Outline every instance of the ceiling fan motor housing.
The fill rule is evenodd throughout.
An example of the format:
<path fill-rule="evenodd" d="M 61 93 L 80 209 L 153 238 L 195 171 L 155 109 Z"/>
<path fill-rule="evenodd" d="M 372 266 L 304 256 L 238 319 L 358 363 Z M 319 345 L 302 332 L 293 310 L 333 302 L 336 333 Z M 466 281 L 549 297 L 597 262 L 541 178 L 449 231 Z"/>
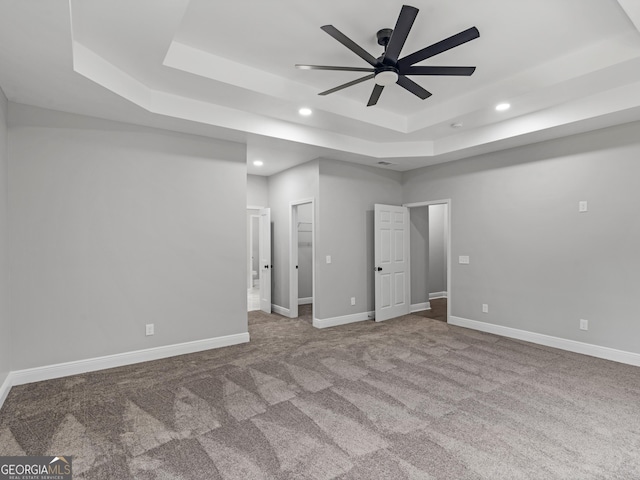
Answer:
<path fill-rule="evenodd" d="M 387 28 L 383 29 L 382 29 L 377 32 L 377 43 L 382 46 L 386 48 L 393 32 L 393 29 Z"/>

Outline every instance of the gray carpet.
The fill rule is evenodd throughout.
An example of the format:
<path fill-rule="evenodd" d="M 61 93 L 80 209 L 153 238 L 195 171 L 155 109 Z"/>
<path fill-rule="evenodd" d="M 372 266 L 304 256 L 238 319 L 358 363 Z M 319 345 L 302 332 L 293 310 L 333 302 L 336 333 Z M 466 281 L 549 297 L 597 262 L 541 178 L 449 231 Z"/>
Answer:
<path fill-rule="evenodd" d="M 253 311 L 249 316 L 252 343 L 13 388 L 0 414 L 0 455 L 51 454 L 74 455 L 75 478 L 104 479 L 389 479 L 640 479 L 640 369 L 468 330 L 414 315 L 382 323 L 366 322 L 323 330 L 312 329 L 308 316 L 297 321 Z"/>

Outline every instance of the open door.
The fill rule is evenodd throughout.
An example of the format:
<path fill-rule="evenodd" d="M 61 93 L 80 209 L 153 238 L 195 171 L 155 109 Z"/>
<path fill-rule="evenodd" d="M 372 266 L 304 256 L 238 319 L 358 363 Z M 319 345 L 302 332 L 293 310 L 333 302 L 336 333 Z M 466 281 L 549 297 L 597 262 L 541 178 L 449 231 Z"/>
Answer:
<path fill-rule="evenodd" d="M 410 234 L 409 211 L 407 207 L 375 204 L 374 209 L 374 216 L 375 294 L 375 321 L 382 321 L 410 313 L 410 279 L 409 242 Z"/>
<path fill-rule="evenodd" d="M 266 313 L 271 313 L 271 271 L 272 267 L 271 256 L 271 231 L 270 208 L 260 209 L 259 234 L 259 254 L 260 262 L 259 266 L 260 270 L 260 310 Z"/>

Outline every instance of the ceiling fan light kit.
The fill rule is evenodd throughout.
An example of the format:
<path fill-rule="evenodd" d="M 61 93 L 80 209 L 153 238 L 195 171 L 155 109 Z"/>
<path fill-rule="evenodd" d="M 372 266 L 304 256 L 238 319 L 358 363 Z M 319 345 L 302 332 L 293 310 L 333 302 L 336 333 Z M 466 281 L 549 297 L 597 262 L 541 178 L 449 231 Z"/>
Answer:
<path fill-rule="evenodd" d="M 325 70 L 359 72 L 365 72 L 369 74 L 318 94 L 324 96 L 363 82 L 373 79 L 376 84 L 369 99 L 367 106 L 376 105 L 384 88 L 395 83 L 423 100 L 429 97 L 431 93 L 409 78 L 408 75 L 417 75 L 421 76 L 434 75 L 457 76 L 471 76 L 476 67 L 447 66 L 415 66 L 415 64 L 463 44 L 480 36 L 478 29 L 473 27 L 413 53 L 402 58 L 398 58 L 412 27 L 419 10 L 413 6 L 403 5 L 394 29 L 385 28 L 377 32 L 377 43 L 385 48 L 384 53 L 377 59 L 332 25 L 325 25 L 320 28 L 368 63 L 371 67 L 352 67 L 296 64 L 297 68 L 308 70 Z"/>
<path fill-rule="evenodd" d="M 393 69 L 383 70 L 376 74 L 374 78 L 376 84 L 382 86 L 386 86 L 391 85 L 397 82 L 399 76 L 397 71 Z"/>

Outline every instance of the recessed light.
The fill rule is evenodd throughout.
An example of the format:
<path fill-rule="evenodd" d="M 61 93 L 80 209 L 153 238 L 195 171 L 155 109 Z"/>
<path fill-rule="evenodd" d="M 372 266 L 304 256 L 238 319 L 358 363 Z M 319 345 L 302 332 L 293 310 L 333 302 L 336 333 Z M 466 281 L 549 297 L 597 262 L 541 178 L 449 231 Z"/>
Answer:
<path fill-rule="evenodd" d="M 495 109 L 498 111 L 505 111 L 509 109 L 510 108 L 510 104 L 508 103 L 501 103 L 497 105 L 496 105 Z"/>
<path fill-rule="evenodd" d="M 258 167 L 263 166 L 264 162 L 260 160 L 255 160 L 254 162 L 253 160 L 253 165 Z"/>
<path fill-rule="evenodd" d="M 312 110 L 310 108 L 304 107 L 299 109 L 299 114 L 303 116 L 308 116 L 312 114 Z"/>

